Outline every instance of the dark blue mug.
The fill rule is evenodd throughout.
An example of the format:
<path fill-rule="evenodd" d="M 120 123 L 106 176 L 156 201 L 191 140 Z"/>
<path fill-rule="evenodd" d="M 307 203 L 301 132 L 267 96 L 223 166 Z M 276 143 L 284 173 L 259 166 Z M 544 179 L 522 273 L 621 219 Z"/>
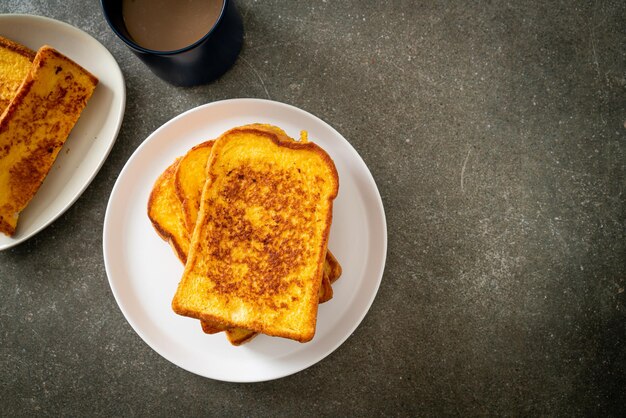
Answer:
<path fill-rule="evenodd" d="M 122 0 L 100 0 L 105 18 L 112 29 L 143 62 L 160 78 L 171 84 L 178 86 L 191 86 L 209 83 L 222 75 L 234 64 L 241 49 L 243 41 L 243 27 L 242 20 L 233 0 L 223 0 L 222 10 L 216 22 L 202 38 L 195 42 L 180 49 L 169 51 L 158 51 L 145 48 L 135 42 L 126 27 L 122 11 Z"/>

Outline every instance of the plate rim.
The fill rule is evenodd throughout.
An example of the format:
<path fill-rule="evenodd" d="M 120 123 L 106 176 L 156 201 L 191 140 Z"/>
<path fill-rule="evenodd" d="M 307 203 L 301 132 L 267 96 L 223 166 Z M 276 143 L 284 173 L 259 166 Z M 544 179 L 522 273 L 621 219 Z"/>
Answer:
<path fill-rule="evenodd" d="M 97 164 L 93 165 L 90 175 L 85 180 L 82 186 L 76 190 L 76 191 L 62 208 L 44 221 L 41 225 L 29 232 L 4 244 L 0 243 L 0 251 L 8 250 L 30 239 L 45 229 L 71 208 L 87 189 L 91 184 L 108 158 L 117 140 L 121 127 L 125 113 L 126 105 L 126 85 L 124 76 L 117 61 L 108 49 L 97 39 L 82 29 L 62 21 L 41 15 L 4 13 L 0 15 L 0 21 L 15 19 L 34 22 L 36 21 L 43 22 L 48 25 L 72 32 L 76 32 L 91 39 L 102 47 L 103 54 L 98 56 L 105 56 L 110 63 L 115 65 L 116 72 L 122 83 L 118 86 L 111 86 L 120 88 L 118 92 L 121 98 L 119 105 L 120 106 L 113 110 L 117 125 L 113 131 L 112 138 Z"/>
<path fill-rule="evenodd" d="M 323 120 L 310 112 L 289 104 L 272 100 L 257 98 L 232 98 L 208 103 L 194 107 L 175 116 L 158 127 L 140 144 L 128 159 L 118 176 L 109 197 L 105 213 L 102 239 L 104 264 L 110 288 L 115 300 L 125 319 L 142 341 L 163 358 L 174 365 L 196 375 L 218 381 L 241 383 L 251 383 L 275 380 L 295 374 L 316 364 L 337 350 L 354 332 L 362 322 L 369 311 L 378 293 L 385 269 L 388 246 L 388 234 L 386 216 L 381 194 L 370 170 L 363 159 L 353 146 L 333 127 Z M 300 113 L 322 124 L 340 138 L 356 154 L 358 161 L 363 167 L 367 180 L 373 187 L 376 197 L 375 214 L 380 214 L 380 225 L 382 238 L 381 247 L 381 260 L 378 271 L 371 276 L 377 279 L 371 293 L 364 304 L 366 308 L 362 311 L 346 333 L 321 355 L 316 356 L 316 360 L 301 367 L 285 372 L 262 378 L 255 377 L 246 379 L 240 378 L 226 378 L 211 376 L 201 372 L 182 365 L 153 344 L 143 331 L 141 327 L 127 311 L 121 300 L 122 296 L 118 287 L 111 276 L 109 248 L 113 232 L 111 227 L 106 226 L 110 224 L 113 213 L 112 202 L 123 186 L 120 180 L 125 176 L 126 171 L 131 169 L 135 161 L 142 153 L 144 148 L 159 137 L 161 131 L 192 113 L 199 112 L 212 107 L 231 104 L 234 103 L 243 103 L 257 105 L 281 106 Z"/>

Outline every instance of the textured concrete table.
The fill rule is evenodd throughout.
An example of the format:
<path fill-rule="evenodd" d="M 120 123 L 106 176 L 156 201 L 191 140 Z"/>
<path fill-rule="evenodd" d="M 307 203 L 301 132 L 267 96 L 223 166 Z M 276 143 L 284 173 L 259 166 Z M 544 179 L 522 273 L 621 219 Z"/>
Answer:
<path fill-rule="evenodd" d="M 626 263 L 624 186 L 626 155 L 626 3 L 619 1 L 575 2 L 419 2 L 337 1 L 287 2 L 240 0 L 246 31 L 245 46 L 235 67 L 214 84 L 190 89 L 173 88 L 154 77 L 107 28 L 96 1 L 1 1 L 0 12 L 38 14 L 65 21 L 90 33 L 110 50 L 120 64 L 127 82 L 127 112 L 114 150 L 93 183 L 71 209 L 35 238 L 0 254 L 0 415 L 151 416 L 187 415 L 401 415 L 623 415 L 626 390 Z M 109 289 L 102 258 L 102 226 L 107 200 L 117 176 L 132 152 L 157 127 L 180 113 L 203 103 L 234 97 L 269 98 L 298 106 L 328 121 L 359 151 L 375 177 L 385 204 L 389 233 L 387 266 L 378 296 L 361 326 L 337 351 L 313 367 L 287 378 L 260 384 L 229 384 L 195 376 L 162 359 L 139 338 L 124 319 Z"/>

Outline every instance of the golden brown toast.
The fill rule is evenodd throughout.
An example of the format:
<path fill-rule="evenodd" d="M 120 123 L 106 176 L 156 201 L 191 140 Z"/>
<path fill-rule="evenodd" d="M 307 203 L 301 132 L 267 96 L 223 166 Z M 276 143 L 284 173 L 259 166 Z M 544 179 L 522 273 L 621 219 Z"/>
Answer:
<path fill-rule="evenodd" d="M 241 127 L 226 132 L 214 143 L 207 169 L 207 179 L 184 273 L 172 303 L 173 310 L 179 314 L 213 322 L 231 328 L 244 328 L 274 336 L 289 338 L 302 342 L 310 341 L 314 334 L 328 237 L 332 216 L 332 203 L 338 191 L 338 176 L 332 160 L 321 148 L 312 143 L 300 143 L 281 139 L 280 135 L 253 127 Z"/>
<path fill-rule="evenodd" d="M 18 88 L 22 83 L 29 71 L 36 54 L 35 52 L 24 46 L 6 38 L 0 36 L 0 113 L 1 115 L 17 92 Z"/>
<path fill-rule="evenodd" d="M 175 192 L 175 173 L 182 158 L 177 158 L 157 179 L 150 194 L 148 205 L 148 216 L 159 236 L 170 244 L 180 261 L 185 265 L 189 247 L 189 234 L 183 219 L 183 214 L 182 205 Z"/>
<path fill-rule="evenodd" d="M 175 178 L 174 174 L 179 169 L 181 158 L 179 158 L 171 165 L 157 178 L 150 195 L 148 206 L 148 215 L 155 229 L 161 238 L 169 242 L 177 256 L 184 265 L 186 261 L 189 245 L 189 238 L 187 229 L 182 217 L 182 205 L 175 192 L 173 184 Z M 324 274 L 322 284 L 320 288 L 320 303 L 330 300 L 333 294 L 331 283 L 338 279 L 341 269 L 340 265 L 329 250 L 324 265 Z M 201 320 L 203 332 L 210 334 L 226 331 L 227 337 L 234 345 L 239 345 L 250 340 L 257 334 L 253 331 L 238 329 L 231 329 Z M 211 146 L 213 141 L 202 143 Z M 195 194 L 196 198 L 200 200 L 200 194 Z M 194 150 L 199 150 L 203 147 L 194 147 Z M 188 168 L 195 167 L 189 164 Z"/>
<path fill-rule="evenodd" d="M 38 51 L 31 68 L 15 96 L 0 118 L 0 231 L 10 236 L 15 233 L 19 214 L 28 204 L 39 188 L 92 94 L 98 82 L 97 78 L 71 60 L 49 46 L 44 46 Z"/>
<path fill-rule="evenodd" d="M 213 141 L 207 141 L 194 147 L 183 157 L 179 158 L 162 173 L 156 181 L 151 192 L 148 205 L 148 215 L 155 229 L 164 240 L 168 241 L 183 264 L 186 262 L 189 244 L 189 234 L 182 216 L 182 204 L 180 198 L 192 207 L 199 207 L 201 193 L 194 192 L 193 188 L 178 186 L 174 188 L 173 183 L 182 182 L 195 184 L 200 190 L 206 180 L 206 173 L 205 168 Z M 330 300 L 333 294 L 331 284 L 341 275 L 341 267 L 330 251 L 328 251 L 324 265 L 324 274 L 322 284 L 320 288 L 320 303 Z M 210 334 L 225 331 L 230 342 L 235 345 L 239 345 L 252 339 L 257 334 L 252 331 L 240 329 L 231 329 L 201 320 L 203 331 Z M 191 160 L 195 163 L 184 164 L 184 160 Z M 192 218 L 195 224 L 195 213 Z M 209 153 L 204 152 L 208 149 Z"/>

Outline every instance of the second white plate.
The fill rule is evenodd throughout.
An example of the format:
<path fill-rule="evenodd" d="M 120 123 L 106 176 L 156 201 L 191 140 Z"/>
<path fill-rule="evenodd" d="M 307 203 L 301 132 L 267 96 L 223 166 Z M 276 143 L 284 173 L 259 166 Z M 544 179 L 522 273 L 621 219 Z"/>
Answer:
<path fill-rule="evenodd" d="M 295 373 L 316 363 L 340 346 L 355 330 L 371 306 L 381 281 L 386 256 L 387 238 L 386 224 L 382 202 L 375 183 L 366 165 L 351 145 L 333 128 L 318 118 L 304 111 L 282 103 L 256 99 L 234 99 L 201 106 L 176 117 L 157 130 L 137 149 L 120 174 L 111 195 L 105 218 L 103 238 L 104 261 L 112 291 L 121 310 L 130 324 L 149 346 L 174 364 L 200 375 L 224 381 L 247 382 L 269 380 Z M 303 344 L 289 340 L 262 335 L 240 347 L 230 345 L 223 334 L 207 335 L 202 332 L 199 321 L 175 315 L 169 306 L 184 268 L 169 246 L 157 236 L 147 216 L 146 210 L 149 194 L 156 179 L 167 166 L 193 146 L 205 140 L 215 138 L 230 128 L 254 122 L 274 124 L 284 129 L 290 136 L 298 138 L 301 129 L 308 131 L 309 139 L 324 148 L 333 159 L 339 174 L 339 195 L 335 201 L 329 247 L 342 265 L 343 275 L 333 286 L 334 298 L 319 307 L 316 335 L 311 342 Z"/>

